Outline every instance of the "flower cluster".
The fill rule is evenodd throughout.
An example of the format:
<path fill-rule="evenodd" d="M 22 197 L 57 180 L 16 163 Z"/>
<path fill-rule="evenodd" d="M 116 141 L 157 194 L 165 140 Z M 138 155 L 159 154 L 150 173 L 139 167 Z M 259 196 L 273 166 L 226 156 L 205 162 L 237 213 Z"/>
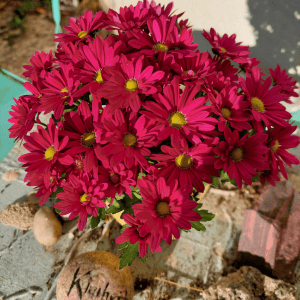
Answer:
<path fill-rule="evenodd" d="M 221 37 L 213 29 L 202 34 L 211 44 L 214 57 L 208 52 L 200 53 L 193 41 L 193 33 L 186 20 L 179 20 L 183 14 L 172 14 L 173 3 L 163 6 L 144 0 L 133 6 L 121 8 L 119 13 L 110 9 L 108 13 L 87 11 L 79 20 L 71 18 L 69 27 L 65 27 L 66 33 L 59 33 L 54 40 L 59 43 L 55 55 L 35 52 L 23 75 L 32 81 L 23 85 L 33 94 L 15 99 L 16 105 L 12 106 L 10 138 L 25 140 L 24 147 L 30 152 L 18 158 L 26 168 L 28 185 L 37 188 L 42 206 L 52 194 L 58 199 L 54 207 L 63 215 L 70 214 L 69 219 L 73 219 L 79 215 L 78 228 L 83 231 L 89 215 L 97 219 L 108 204 L 113 205 L 125 195 L 131 201 L 122 216 L 128 226 L 116 241 L 120 244 L 127 243 L 137 245 L 140 256 L 144 258 L 149 250 L 161 252 L 161 240 L 171 244 L 173 235 L 177 240 L 180 236 L 180 229 L 189 230 L 205 217 L 198 211 L 199 205 L 192 196 L 197 192 L 204 192 L 204 184 L 210 184 L 221 175 L 241 188 L 243 183 L 250 184 L 255 180 L 272 184 L 280 180 L 279 172 L 287 179 L 285 167 L 300 163 L 298 159 L 286 150 L 299 145 L 299 137 L 292 135 L 296 128 L 290 123 L 291 116 L 286 110 L 283 101 L 291 103 L 290 96 L 297 96 L 295 82 L 279 66 L 274 70 L 270 69 L 271 76 L 264 79 L 257 59 L 249 57 L 249 47 L 238 44 L 235 35 Z M 42 113 L 53 113 L 49 124 L 43 124 L 38 117 Z M 103 38 L 101 34 L 103 30 L 118 32 Z M 38 132 L 27 134 L 37 122 Z"/>

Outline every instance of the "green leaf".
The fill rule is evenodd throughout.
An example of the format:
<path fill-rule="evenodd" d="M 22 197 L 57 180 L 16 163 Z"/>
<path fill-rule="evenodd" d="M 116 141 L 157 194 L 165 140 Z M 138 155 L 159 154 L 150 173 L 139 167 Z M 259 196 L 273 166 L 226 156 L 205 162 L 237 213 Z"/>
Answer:
<path fill-rule="evenodd" d="M 120 256 L 120 261 L 119 270 L 123 269 L 123 268 L 128 265 L 129 267 L 136 258 L 139 252 L 139 244 L 138 241 L 135 245 L 130 244 L 125 248 Z"/>
<path fill-rule="evenodd" d="M 257 175 L 254 177 L 252 177 L 252 181 L 255 182 L 259 182 L 260 180 L 260 172 L 257 172 Z"/>
<path fill-rule="evenodd" d="M 181 229 L 185 232 L 191 232 L 191 230 L 189 230 Z"/>
<path fill-rule="evenodd" d="M 234 176 L 232 180 L 229 180 L 229 182 L 236 186 L 237 186 L 236 182 Z"/>
<path fill-rule="evenodd" d="M 92 216 L 90 220 L 90 224 L 91 228 L 92 229 L 96 228 L 100 222 L 100 218 L 101 219 L 99 215 L 96 217 Z"/>
<path fill-rule="evenodd" d="M 222 169 L 220 176 L 222 182 L 225 181 L 225 182 L 230 180 L 230 179 L 227 172 L 224 172 Z"/>
<path fill-rule="evenodd" d="M 199 221 L 195 222 L 191 221 L 191 224 L 192 228 L 196 229 L 198 231 L 205 231 L 206 229 L 204 225 Z"/>
<path fill-rule="evenodd" d="M 203 203 L 199 202 L 201 203 L 198 203 L 197 208 L 196 206 L 193 210 L 199 213 L 199 209 L 203 206 Z"/>
<path fill-rule="evenodd" d="M 119 248 L 120 250 L 126 248 L 129 244 L 130 246 L 130 242 L 128 240 L 127 242 L 120 244 L 119 243 Z"/>
<path fill-rule="evenodd" d="M 139 173 L 138 175 L 138 179 L 143 179 L 141 178 L 146 176 L 146 174 L 144 173 Z"/>
<path fill-rule="evenodd" d="M 219 177 L 213 177 L 213 179 L 212 177 L 213 181 L 211 185 L 214 187 L 218 188 L 219 186 Z"/>
<path fill-rule="evenodd" d="M 55 192 L 52 192 L 52 195 L 51 193 L 50 198 L 55 198 L 58 193 L 60 193 L 64 192 L 63 187 L 57 187 Z"/>
<path fill-rule="evenodd" d="M 198 201 L 193 194 L 191 194 L 188 200 L 192 200 L 196 202 Z"/>
<path fill-rule="evenodd" d="M 106 214 L 114 214 L 119 212 L 123 210 L 123 207 L 119 206 L 121 207 L 118 208 L 113 205 L 112 205 L 106 210 Z"/>
<path fill-rule="evenodd" d="M 147 259 L 148 257 L 148 252 L 147 252 L 145 257 L 143 259 L 140 255 L 140 259 L 144 264 Z"/>
<path fill-rule="evenodd" d="M 210 221 L 216 216 L 213 214 L 208 212 L 208 210 L 200 210 L 199 213 L 202 217 L 203 218 L 199 221 L 204 222 Z"/>
<path fill-rule="evenodd" d="M 93 95 L 91 94 L 89 94 L 89 100 L 91 103 L 93 99 Z"/>

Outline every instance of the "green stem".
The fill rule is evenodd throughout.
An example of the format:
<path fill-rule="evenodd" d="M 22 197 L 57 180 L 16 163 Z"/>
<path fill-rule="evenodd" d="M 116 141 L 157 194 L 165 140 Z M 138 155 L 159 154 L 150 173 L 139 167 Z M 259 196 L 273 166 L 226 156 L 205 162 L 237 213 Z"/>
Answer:
<path fill-rule="evenodd" d="M 36 121 L 34 121 L 34 123 L 45 126 L 46 127 L 48 126 L 44 123 L 43 122 L 39 123 Z"/>

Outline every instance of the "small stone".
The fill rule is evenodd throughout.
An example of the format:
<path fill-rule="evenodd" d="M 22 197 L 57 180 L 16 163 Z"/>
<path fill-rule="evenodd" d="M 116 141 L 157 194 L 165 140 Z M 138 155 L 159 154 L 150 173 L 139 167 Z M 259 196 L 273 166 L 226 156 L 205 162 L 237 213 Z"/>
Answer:
<path fill-rule="evenodd" d="M 93 298 L 94 299 L 109 299 L 132 300 L 134 295 L 134 285 L 132 275 L 129 266 L 124 267 L 123 269 L 119 270 L 120 258 L 110 252 L 97 250 L 99 251 L 94 251 L 86 252 L 77 256 L 68 263 L 62 271 L 59 276 L 56 288 L 56 294 L 57 300 L 85 300 Z"/>
<path fill-rule="evenodd" d="M 12 181 L 16 180 L 20 177 L 20 173 L 16 170 L 14 170 L 4 173 L 2 179 L 6 181 Z"/>
<path fill-rule="evenodd" d="M 28 230 L 33 229 L 33 223 L 34 217 L 39 208 L 38 205 L 32 203 L 24 202 L 18 202 L 7 206 L 4 210 L 0 212 L 0 221 L 5 225 L 9 225 L 22 230 Z"/>
<path fill-rule="evenodd" d="M 71 231 L 68 235 L 69 240 L 70 239 L 73 239 L 75 237 L 73 233 Z"/>
<path fill-rule="evenodd" d="M 52 245 L 58 241 L 62 234 L 62 226 L 60 222 L 51 208 L 46 206 L 42 206 L 35 215 L 34 217 L 33 224 L 33 229 L 34 235 L 37 241 L 42 244 L 46 246 Z"/>

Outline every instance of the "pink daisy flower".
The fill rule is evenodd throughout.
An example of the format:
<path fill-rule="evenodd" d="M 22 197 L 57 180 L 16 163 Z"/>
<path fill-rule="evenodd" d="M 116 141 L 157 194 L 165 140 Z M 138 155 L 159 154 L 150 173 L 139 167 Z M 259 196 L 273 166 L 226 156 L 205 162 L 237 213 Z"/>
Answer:
<path fill-rule="evenodd" d="M 62 141 L 59 142 L 58 135 L 59 135 L 59 131 L 55 126 L 54 120 L 51 118 L 48 125 L 47 130 L 39 125 L 37 126 L 38 132 L 32 132 L 29 136 L 25 136 L 25 142 L 24 147 L 31 152 L 20 156 L 17 160 L 24 163 L 21 167 L 26 167 L 25 171 L 30 172 L 43 173 L 50 178 L 50 169 L 57 161 L 62 164 L 69 164 L 69 161 L 65 154 L 61 152 L 65 149 L 70 137 L 64 137 Z"/>
<path fill-rule="evenodd" d="M 154 251 L 161 252 L 161 248 L 160 244 L 161 242 L 161 238 L 157 238 L 156 242 L 153 234 L 151 234 L 151 228 L 146 224 L 142 222 L 136 217 L 127 213 L 123 215 L 124 221 L 130 226 L 124 230 L 121 234 L 115 241 L 117 244 L 121 244 L 130 241 L 130 244 L 136 244 L 136 242 L 139 242 L 139 254 L 143 259 L 146 255 L 149 247 L 152 253 L 154 253 Z M 143 232 L 143 236 L 140 234 L 141 228 L 146 228 L 147 233 Z M 152 246 L 156 243 L 156 245 L 159 245 L 155 248 Z"/>
<path fill-rule="evenodd" d="M 70 156 L 70 165 L 66 166 L 65 167 L 64 173 L 66 173 L 65 179 L 67 180 L 65 181 L 69 181 L 69 176 L 72 175 L 79 177 L 83 175 L 83 173 L 87 172 L 88 173 L 86 169 L 84 167 L 84 159 L 82 153 Z M 62 129 L 63 131 L 63 126 Z"/>
<path fill-rule="evenodd" d="M 299 136 L 292 134 L 298 127 L 289 125 L 286 127 L 276 126 L 272 130 L 268 129 L 267 133 L 269 137 L 267 142 L 267 146 L 269 150 L 266 156 L 267 161 L 271 163 L 275 170 L 275 166 L 278 167 L 283 176 L 288 180 L 286 169 L 285 171 L 284 163 L 288 165 L 291 169 L 292 164 L 296 165 L 300 164 L 300 161 L 293 155 L 287 151 L 287 149 L 294 148 L 298 146 L 300 142 Z"/>
<path fill-rule="evenodd" d="M 187 186 L 189 193 L 192 193 L 194 186 L 198 192 L 204 192 L 204 186 L 203 182 L 212 183 L 212 178 L 209 176 L 214 176 L 219 177 L 219 173 L 213 166 L 216 158 L 213 152 L 213 144 L 209 145 L 201 142 L 191 148 L 189 148 L 185 140 L 180 147 L 176 147 L 172 148 L 166 145 L 161 146 L 161 151 L 165 154 L 154 154 L 149 157 L 160 162 L 154 166 L 159 169 L 156 177 L 162 177 L 166 179 L 167 184 L 171 184 L 174 180 L 178 180 L 181 186 Z"/>
<path fill-rule="evenodd" d="M 132 191 L 129 185 L 136 186 L 136 181 L 134 172 L 130 169 L 126 169 L 124 165 L 121 162 L 119 165 L 112 167 L 108 161 L 104 160 L 102 165 L 99 166 L 99 181 L 103 183 L 107 183 L 108 187 L 106 196 L 111 198 L 111 206 L 113 202 L 117 192 L 120 197 L 124 192 L 132 198 Z"/>
<path fill-rule="evenodd" d="M 267 77 L 263 85 L 261 82 L 261 74 L 258 68 L 254 67 L 251 76 L 248 73 L 246 80 L 242 78 L 239 78 L 239 82 L 240 86 L 251 106 L 251 113 L 254 118 L 252 122 L 255 132 L 259 133 L 263 132 L 264 128 L 261 121 L 263 121 L 267 127 L 279 125 L 284 126 L 288 124 L 285 119 L 291 119 L 291 114 L 287 112 L 285 107 L 278 103 L 282 100 L 286 99 L 286 94 L 280 94 L 281 86 L 276 86 L 270 89 L 272 81 L 271 77 Z"/>
<path fill-rule="evenodd" d="M 260 181 L 263 186 L 266 182 L 266 181 L 272 185 L 273 186 L 277 185 L 275 181 L 280 181 L 279 172 L 280 171 L 277 165 L 276 166 L 272 166 L 272 164 L 269 165 L 270 169 L 268 170 L 262 171 L 260 174 Z"/>
<path fill-rule="evenodd" d="M 115 66 L 119 60 L 119 56 L 116 54 L 121 43 L 122 42 L 114 43 L 113 39 L 110 35 L 106 40 L 102 40 L 98 35 L 93 42 L 86 45 L 81 44 L 79 48 L 82 59 L 75 67 L 76 74 L 80 82 L 89 84 L 91 93 L 94 94 L 101 88 L 103 82 L 108 80 L 109 78 L 104 78 L 101 70 L 107 66 Z"/>
<path fill-rule="evenodd" d="M 63 33 L 53 34 L 58 37 L 52 40 L 56 42 L 71 43 L 75 43 L 77 45 L 83 41 L 92 41 L 93 39 L 90 34 L 94 31 L 104 28 L 106 18 L 106 14 L 102 11 L 97 12 L 93 19 L 93 10 L 87 10 L 82 18 L 80 15 L 78 19 L 71 17 L 69 23 L 70 26 L 63 27 L 69 33 Z"/>
<path fill-rule="evenodd" d="M 205 52 L 201 53 L 199 51 L 195 53 L 193 52 L 190 54 L 174 60 L 174 64 L 172 65 L 172 69 L 180 76 L 182 81 L 187 82 L 185 81 L 192 82 L 193 84 L 200 85 L 204 83 L 203 78 L 212 75 L 216 73 L 214 69 L 214 65 L 212 63 L 211 57 L 209 53 Z"/>
<path fill-rule="evenodd" d="M 88 172 L 93 172 L 94 177 L 97 181 L 98 171 L 98 167 L 99 163 L 95 153 L 97 149 L 101 147 L 96 141 L 96 134 L 93 120 L 95 116 L 91 114 L 90 108 L 87 102 L 83 100 L 78 107 L 78 113 L 73 111 L 64 114 L 65 121 L 62 123 L 64 128 L 59 131 L 61 136 L 69 137 L 69 142 L 66 146 L 66 153 L 72 156 L 80 153 L 84 153 L 83 164 L 83 168 Z"/>
<path fill-rule="evenodd" d="M 146 23 L 149 17 L 149 9 L 145 8 L 143 8 L 139 3 L 134 7 L 133 5 L 122 7 L 120 9 L 120 13 L 118 13 L 110 8 L 107 14 L 107 19 L 106 24 L 108 25 L 107 30 L 113 30 L 118 29 L 124 31 L 126 31 L 134 29 L 134 28 L 139 29 Z"/>
<path fill-rule="evenodd" d="M 283 100 L 290 104 L 294 103 L 287 97 L 293 96 L 291 97 L 297 97 L 300 95 L 293 90 L 298 88 L 297 87 L 296 85 L 297 81 L 295 79 L 293 82 L 293 78 L 287 74 L 286 69 L 281 70 L 280 66 L 277 63 L 277 67 L 274 70 L 270 68 L 269 69 L 271 76 L 274 82 L 274 85 L 277 86 L 277 85 L 281 87 L 281 89 L 280 93 L 285 94 L 286 94 L 287 98 Z"/>
<path fill-rule="evenodd" d="M 252 126 L 246 121 L 253 120 L 253 116 L 246 111 L 249 107 L 249 101 L 243 101 L 244 95 L 238 94 L 237 91 L 238 88 L 236 86 L 230 87 L 228 84 L 215 98 L 212 93 L 208 94 L 209 99 L 212 104 L 211 108 L 213 113 L 219 117 L 218 124 L 218 129 L 222 132 L 224 131 L 226 126 L 227 126 L 227 122 L 235 129 L 239 131 L 246 130 L 251 130 Z"/>
<path fill-rule="evenodd" d="M 148 54 L 146 55 L 153 56 L 157 51 L 164 52 L 168 52 L 171 48 L 171 41 L 169 37 L 170 33 L 174 30 L 176 23 L 176 16 L 170 18 L 166 18 L 163 14 L 160 17 L 152 19 L 148 19 L 147 24 L 149 30 L 149 34 L 145 32 L 138 31 L 134 31 L 130 32 L 136 37 L 136 39 L 132 39 L 128 42 L 131 47 L 141 50 L 141 53 Z"/>
<path fill-rule="evenodd" d="M 163 93 L 165 95 L 158 94 L 152 95 L 156 102 L 150 101 L 145 101 L 142 106 L 148 111 L 141 111 L 141 114 L 145 115 L 148 119 L 158 121 L 163 126 L 163 130 L 159 134 L 157 144 L 171 136 L 172 144 L 178 145 L 182 139 L 187 139 L 194 143 L 198 142 L 199 138 L 206 138 L 206 134 L 210 134 L 215 128 L 217 120 L 209 117 L 211 111 L 209 107 L 204 104 L 208 101 L 206 97 L 201 97 L 194 99 L 200 88 L 199 86 L 188 84 L 180 96 L 180 90 L 178 77 L 175 77 L 169 85 L 165 86 Z"/>
<path fill-rule="evenodd" d="M 259 62 L 256 58 L 249 58 L 246 63 L 241 63 L 240 66 L 242 69 L 243 70 L 247 73 L 252 74 L 252 72 L 253 68 L 259 65 L 260 64 L 260 60 Z M 263 68 L 259 68 L 260 71 L 262 76 L 266 76 L 265 75 L 263 72 L 262 74 Z"/>
<path fill-rule="evenodd" d="M 108 160 L 108 154 L 112 155 L 110 161 L 110 165 L 114 167 L 123 162 L 126 168 L 130 169 L 134 166 L 139 166 L 140 169 L 144 169 L 147 171 L 149 164 L 145 157 L 150 156 L 151 152 L 149 148 L 155 146 L 157 135 L 161 128 L 154 120 L 149 120 L 143 116 L 137 117 L 136 113 L 130 111 L 124 114 L 120 109 L 117 109 L 114 115 L 112 115 L 111 119 L 103 119 L 95 125 L 98 130 L 103 132 L 103 139 L 109 143 L 100 149 L 100 147 L 96 149 L 96 155 L 104 164 L 104 160 Z"/>
<path fill-rule="evenodd" d="M 169 17 L 173 8 L 174 3 L 173 2 L 169 3 L 165 8 L 165 6 L 161 6 L 161 4 L 156 4 L 155 1 L 152 0 L 150 4 L 148 0 L 143 0 L 143 2 L 139 1 L 138 4 L 139 6 L 140 4 L 141 9 L 143 8 L 147 8 L 149 13 L 149 17 L 153 16 L 155 17 L 159 17 L 162 15 L 166 16 L 164 17 Z M 184 14 L 182 13 L 176 16 L 178 18 Z"/>
<path fill-rule="evenodd" d="M 23 68 L 27 70 L 22 75 L 27 78 L 30 78 L 31 81 L 37 81 L 39 77 L 44 78 L 48 75 L 48 73 L 53 69 L 55 60 L 52 54 L 52 50 L 50 50 L 47 54 L 43 51 L 42 50 L 40 54 L 38 51 L 35 51 L 35 54 L 30 60 L 31 65 L 24 65 Z"/>
<path fill-rule="evenodd" d="M 61 175 L 63 174 L 63 168 L 60 164 L 56 163 L 51 168 L 50 175 L 49 177 L 39 173 L 37 175 L 35 172 L 31 172 L 27 173 L 25 178 L 24 180 L 25 182 L 29 180 L 31 180 L 26 184 L 29 186 L 38 186 L 36 187 L 40 189 L 37 192 L 36 197 L 41 197 L 39 204 L 41 206 L 46 203 L 47 199 L 48 200 L 52 193 L 56 191 L 57 187 L 63 186 L 62 185 L 63 179 L 61 179 Z"/>
<path fill-rule="evenodd" d="M 222 38 L 219 36 L 213 28 L 211 28 L 210 31 L 210 36 L 204 29 L 202 35 L 206 38 L 213 47 L 212 50 L 214 54 L 218 54 L 221 58 L 226 59 L 228 58 L 235 61 L 239 63 L 245 63 L 248 61 L 249 55 L 252 52 L 248 50 L 250 48 L 247 46 L 241 46 L 239 45 L 243 42 L 236 43 L 235 41 L 236 37 L 236 34 L 231 35 L 229 38 L 227 34 L 224 34 Z"/>
<path fill-rule="evenodd" d="M 139 94 L 149 95 L 158 92 L 156 85 L 164 76 L 164 72 L 162 71 L 153 72 L 153 66 L 149 66 L 143 69 L 144 56 L 129 60 L 122 54 L 119 67 L 108 67 L 103 70 L 103 74 L 109 78 L 109 81 L 105 82 L 102 87 L 101 92 L 101 96 L 109 100 L 109 106 L 111 111 L 113 112 L 118 108 L 127 108 L 129 105 L 135 113 L 141 108 L 141 102 Z"/>
<path fill-rule="evenodd" d="M 238 69 L 233 66 L 235 65 L 232 65 L 230 60 L 225 60 L 218 56 L 214 56 L 212 59 L 212 63 L 213 63 L 217 72 L 218 73 L 222 72 L 222 74 L 227 80 L 229 77 L 230 81 L 238 81 L 239 76 L 238 75 Z"/>
<path fill-rule="evenodd" d="M 81 97 L 81 96 L 89 91 L 89 87 L 85 85 L 82 88 L 78 89 L 80 82 L 79 80 L 74 81 L 74 69 L 71 64 L 65 65 L 62 64 L 60 67 L 60 71 L 56 70 L 53 70 L 53 74 L 49 74 L 44 82 L 47 87 L 46 89 L 42 90 L 43 95 L 40 100 L 41 104 L 38 108 L 39 112 L 49 113 L 54 109 L 54 115 L 55 119 L 59 119 L 63 113 L 65 104 L 72 106 L 74 102 Z"/>
<path fill-rule="evenodd" d="M 12 105 L 11 108 L 12 109 L 9 113 L 11 117 L 8 121 L 9 122 L 14 124 L 9 128 L 9 129 L 10 135 L 9 133 L 9 138 L 15 138 L 14 142 L 20 139 L 22 144 L 24 139 L 27 134 L 32 128 L 34 124 L 34 115 L 36 114 L 32 114 L 30 104 L 26 100 L 26 96 L 21 96 L 18 100 L 14 98 L 13 98 L 16 104 L 17 105 Z"/>
<path fill-rule="evenodd" d="M 249 137 L 247 132 L 241 139 L 237 130 L 232 131 L 226 126 L 224 133 L 225 141 L 221 141 L 218 146 L 214 148 L 214 153 L 220 156 L 213 165 L 217 169 L 223 169 L 223 171 L 228 173 L 229 178 L 232 180 L 234 175 L 237 185 L 241 190 L 242 184 L 242 179 L 248 186 L 252 184 L 252 176 L 256 176 L 257 171 L 269 170 L 269 166 L 265 159 L 264 154 L 268 152 L 268 148 L 264 145 L 268 137 L 267 135 L 258 133 Z"/>
<path fill-rule="evenodd" d="M 156 183 L 144 178 L 138 180 L 138 186 L 143 199 L 141 204 L 135 204 L 132 206 L 135 216 L 152 228 L 153 233 L 155 237 L 152 245 L 154 249 L 162 237 L 169 245 L 172 243 L 172 234 L 176 239 L 180 239 L 180 228 L 187 230 L 191 229 L 191 225 L 190 221 L 198 221 L 202 219 L 201 215 L 193 210 L 197 205 L 196 201 L 188 200 L 190 193 L 183 187 L 179 188 L 177 179 L 170 184 L 166 183 L 164 177 L 159 177 Z M 146 227 L 141 229 L 140 234 L 143 235 L 147 231 Z"/>
<path fill-rule="evenodd" d="M 80 179 L 72 175 L 70 177 L 70 181 L 65 184 L 63 188 L 64 192 L 57 194 L 57 198 L 62 199 L 62 201 L 58 202 L 54 205 L 54 208 L 61 209 L 60 215 L 65 215 L 70 213 L 69 220 L 76 218 L 79 214 L 78 226 L 78 230 L 82 231 L 86 225 L 88 214 L 97 217 L 98 215 L 98 208 L 106 207 L 105 201 L 105 191 L 107 188 L 107 184 L 98 182 L 94 179 L 92 179 L 85 173 Z"/>

